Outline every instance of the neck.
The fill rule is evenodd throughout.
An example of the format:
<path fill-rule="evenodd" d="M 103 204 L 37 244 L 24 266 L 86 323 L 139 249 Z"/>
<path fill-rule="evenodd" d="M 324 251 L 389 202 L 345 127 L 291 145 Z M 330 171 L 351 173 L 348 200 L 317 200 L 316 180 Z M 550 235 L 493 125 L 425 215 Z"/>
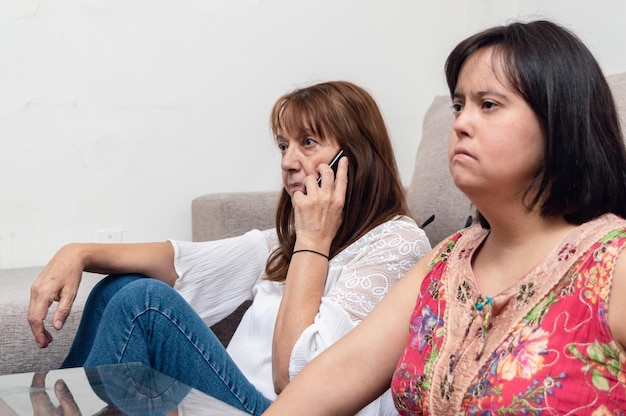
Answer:
<path fill-rule="evenodd" d="M 485 217 L 489 223 L 491 229 L 489 238 L 497 243 L 500 247 L 511 247 L 513 248 L 527 244 L 534 245 L 538 240 L 556 235 L 562 235 L 576 226 L 568 223 L 562 216 L 556 217 L 542 217 L 533 213 L 525 213 L 527 214 L 517 215 L 507 219 L 499 218 Z"/>
<path fill-rule="evenodd" d="M 505 221 L 500 218 L 494 219 L 486 216 L 491 226 L 491 231 L 478 251 L 473 261 L 473 269 L 478 283 L 484 294 L 492 296 L 501 292 L 523 276 L 547 256 L 552 249 L 556 246 L 566 233 L 577 226 L 568 223 L 561 217 L 541 217 L 537 214 L 527 213 L 526 215 L 514 216 L 514 220 Z"/>

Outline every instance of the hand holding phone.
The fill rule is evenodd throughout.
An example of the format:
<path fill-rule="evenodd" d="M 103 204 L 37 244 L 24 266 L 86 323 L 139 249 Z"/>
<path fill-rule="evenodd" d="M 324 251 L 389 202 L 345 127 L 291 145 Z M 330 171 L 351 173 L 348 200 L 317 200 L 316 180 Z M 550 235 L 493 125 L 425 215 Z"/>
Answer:
<path fill-rule="evenodd" d="M 337 170 L 338 166 L 338 163 L 344 152 L 343 150 L 339 150 L 338 152 L 333 158 L 329 164 L 329 166 L 333 171 L 336 177 Z M 320 175 L 317 180 L 318 186 L 321 186 L 322 177 Z"/>

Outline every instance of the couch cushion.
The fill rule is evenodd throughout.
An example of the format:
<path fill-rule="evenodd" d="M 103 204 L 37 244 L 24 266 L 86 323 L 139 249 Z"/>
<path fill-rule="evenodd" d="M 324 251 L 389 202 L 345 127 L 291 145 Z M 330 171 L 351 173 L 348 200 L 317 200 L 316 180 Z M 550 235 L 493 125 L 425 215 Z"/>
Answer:
<path fill-rule="evenodd" d="M 66 322 L 64 329 L 57 331 L 51 328 L 50 322 L 55 304 L 49 312 L 46 323 L 53 336 L 54 340 L 47 349 L 39 349 L 36 345 L 26 318 L 30 294 L 30 287 L 43 267 L 27 267 L 29 268 L 0 269 L 0 284 L 2 288 L 0 295 L 0 375 L 58 368 L 68 351 L 73 339 L 81 317 L 84 303 L 89 292 L 101 276 L 86 273 L 82 280 L 72 311 Z"/>
<path fill-rule="evenodd" d="M 447 154 L 447 147 L 453 121 L 453 116 L 450 98 L 446 96 L 436 96 L 424 117 L 421 138 L 416 157 L 413 175 L 407 191 L 407 200 L 413 217 L 419 225 L 435 214 L 434 221 L 425 227 L 424 230 L 433 246 L 454 232 L 465 226 L 468 218 L 474 211 L 470 202 L 455 186 L 448 169 Z"/>
<path fill-rule="evenodd" d="M 206 241 L 236 236 L 240 235 L 252 229 L 258 229 L 262 230 L 273 228 L 275 224 L 275 209 L 279 195 L 279 191 L 262 191 L 258 192 L 241 192 L 208 194 L 195 198 L 192 202 L 192 241 Z"/>

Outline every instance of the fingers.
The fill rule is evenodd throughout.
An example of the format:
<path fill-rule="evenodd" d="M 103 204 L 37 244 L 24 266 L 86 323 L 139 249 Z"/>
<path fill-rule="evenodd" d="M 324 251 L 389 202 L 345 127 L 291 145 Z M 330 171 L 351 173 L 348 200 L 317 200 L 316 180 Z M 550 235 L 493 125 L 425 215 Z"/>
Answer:
<path fill-rule="evenodd" d="M 28 321 L 36 343 L 39 348 L 45 348 L 51 343 L 53 339 L 51 334 L 47 331 L 43 323 L 43 320 L 34 320 L 29 317 Z"/>
<path fill-rule="evenodd" d="M 34 413 L 37 416 L 50 415 L 54 414 L 54 410 L 55 408 L 45 389 L 45 379 L 47 375 L 47 371 L 43 372 L 38 372 L 33 375 L 30 392 L 30 398 Z"/>
<path fill-rule="evenodd" d="M 55 329 L 60 330 L 63 326 L 65 322 L 71 311 L 72 306 L 76 296 L 76 290 L 70 293 L 66 293 L 66 290 L 63 290 L 57 306 L 53 316 L 53 325 Z"/>
<path fill-rule="evenodd" d="M 336 175 L 327 165 L 320 165 L 319 169 L 321 170 L 322 184 L 321 186 L 323 190 L 330 190 L 332 193 L 331 205 L 340 212 L 343 210 L 347 188 L 348 178 L 348 158 L 344 156 L 338 162 Z"/>
<path fill-rule="evenodd" d="M 346 183 L 347 181 L 348 158 L 346 156 L 342 156 L 337 163 L 336 172 L 335 174 L 335 169 L 326 164 L 321 164 L 317 167 L 318 175 L 317 183 L 319 187 L 325 187 L 327 188 L 335 184 L 339 181 L 345 179 Z"/>
<path fill-rule="evenodd" d="M 33 378 L 31 384 L 31 388 L 37 389 L 44 388 L 45 388 L 45 379 L 48 373 L 48 371 L 39 371 L 41 372 L 36 372 L 33 374 Z"/>
<path fill-rule="evenodd" d="M 67 416 L 76 416 L 81 414 L 79 408 L 66 384 L 63 380 L 57 380 L 54 386 L 55 394 L 60 404 L 60 408 L 56 408 L 46 391 L 45 382 L 48 371 L 36 372 L 33 376 L 31 384 L 30 395 L 31 402 L 35 416 L 44 416 L 60 414 Z"/>
<path fill-rule="evenodd" d="M 318 165 L 317 169 L 319 176 L 317 183 L 318 187 L 322 188 L 326 188 L 331 187 L 335 179 L 333 170 L 329 166 L 324 164 L 325 165 Z"/>
<path fill-rule="evenodd" d="M 71 279 L 69 283 L 55 277 L 60 274 L 64 275 L 67 273 L 51 273 L 48 266 L 33 284 L 31 287 L 30 299 L 27 316 L 28 321 L 36 343 L 41 348 L 47 347 L 52 340 L 52 336 L 45 327 L 44 322 L 48 314 L 48 311 L 54 300 L 59 302 L 53 315 L 52 322 L 54 329 L 61 330 L 69 314 L 79 286 Z"/>
<path fill-rule="evenodd" d="M 56 396 L 59 401 L 60 406 L 63 411 L 62 414 L 65 416 L 76 416 L 81 414 L 78 406 L 65 382 L 62 380 L 57 380 L 54 387 Z"/>
<path fill-rule="evenodd" d="M 337 171 L 335 182 L 335 191 L 336 195 L 341 196 L 341 200 L 344 201 L 347 189 L 348 181 L 348 158 L 344 156 L 340 159 Z"/>
<path fill-rule="evenodd" d="M 52 340 L 52 335 L 45 329 L 44 322 L 51 302 L 39 300 L 38 292 L 33 288 L 31 288 L 31 296 L 27 315 L 27 319 L 36 342 L 39 348 L 46 348 Z"/>

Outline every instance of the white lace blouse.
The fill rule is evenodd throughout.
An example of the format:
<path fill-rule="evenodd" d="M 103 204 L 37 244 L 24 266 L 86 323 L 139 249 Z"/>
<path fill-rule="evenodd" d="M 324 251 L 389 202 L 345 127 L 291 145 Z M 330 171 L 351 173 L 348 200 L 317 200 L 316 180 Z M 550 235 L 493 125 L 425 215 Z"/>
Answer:
<path fill-rule="evenodd" d="M 245 314 L 227 349 L 230 355 L 250 381 L 270 400 L 276 399 L 272 380 L 271 357 L 272 335 L 283 290 L 283 284 L 264 280 L 265 262 L 278 243 L 274 229 L 264 231 L 254 230 L 235 238 L 200 243 L 171 241 L 175 252 L 175 267 L 179 277 L 174 287 L 190 304 L 209 326 L 214 324 L 229 314 L 245 300 L 253 299 L 252 305 Z M 424 232 L 407 216 L 400 216 L 378 226 L 331 259 L 322 302 L 314 323 L 302 333 L 292 351 L 289 369 L 292 378 L 312 359 L 355 327 L 376 305 L 396 281 L 430 250 L 430 245 Z M 388 392 L 365 409 L 359 415 L 373 415 L 396 414 Z"/>

